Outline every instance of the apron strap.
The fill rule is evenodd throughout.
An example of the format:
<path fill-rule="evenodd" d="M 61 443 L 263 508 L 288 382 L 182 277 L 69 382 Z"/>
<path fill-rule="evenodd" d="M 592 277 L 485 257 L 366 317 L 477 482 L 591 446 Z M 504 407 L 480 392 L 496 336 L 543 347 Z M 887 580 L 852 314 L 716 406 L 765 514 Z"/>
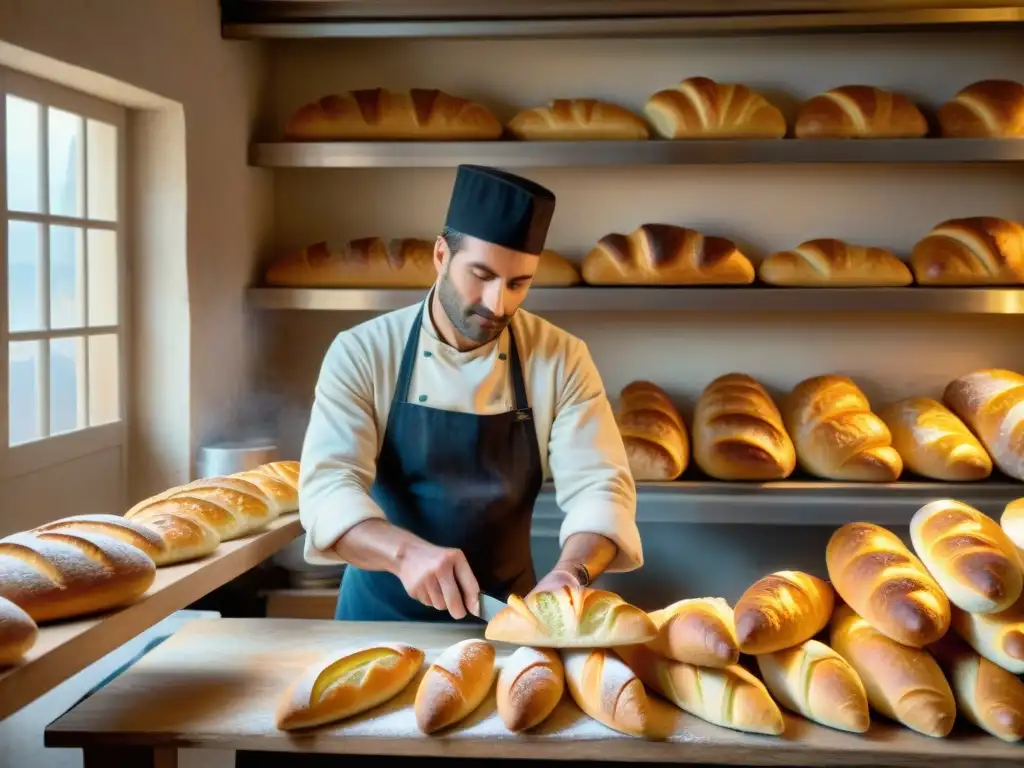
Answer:
<path fill-rule="evenodd" d="M 530 408 L 526 393 L 525 384 L 517 345 L 511 322 L 508 327 L 510 347 L 510 364 L 515 400 L 515 409 L 519 412 Z"/>

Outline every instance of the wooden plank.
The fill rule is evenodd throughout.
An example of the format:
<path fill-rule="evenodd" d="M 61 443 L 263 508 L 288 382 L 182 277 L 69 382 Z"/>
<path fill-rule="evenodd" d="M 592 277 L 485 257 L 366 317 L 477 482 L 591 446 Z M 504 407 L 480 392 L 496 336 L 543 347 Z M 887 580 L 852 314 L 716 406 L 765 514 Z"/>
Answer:
<path fill-rule="evenodd" d="M 428 663 L 452 642 L 482 634 L 480 626 L 255 619 L 228 619 L 189 624 L 116 680 L 49 726 L 45 744 L 52 747 L 108 747 L 134 745 L 183 748 L 200 747 L 253 751 L 426 756 L 801 766 L 850 765 L 962 768 L 1020 765 L 1022 749 L 965 726 L 946 739 L 928 738 L 878 718 L 867 735 L 860 736 L 824 728 L 790 715 L 782 738 L 752 735 L 712 726 L 655 698 L 655 731 L 663 740 L 627 737 L 590 720 L 566 697 L 548 720 L 533 733 L 514 735 L 506 730 L 496 712 L 493 693 L 467 720 L 439 736 L 424 736 L 417 731 L 411 710 L 418 679 L 390 703 L 345 722 L 300 735 L 282 733 L 274 727 L 274 712 L 281 694 L 309 662 L 367 642 L 404 641 L 424 649 Z M 514 649 L 500 644 L 499 663 Z"/>
<path fill-rule="evenodd" d="M 34 646 L 19 665 L 0 672 L 0 720 L 12 714 L 138 634 L 247 571 L 278 551 L 303 532 L 296 512 L 278 518 L 263 531 L 248 537 L 222 543 L 213 554 L 204 559 L 158 569 L 154 583 L 145 595 L 127 607 L 98 616 L 44 625 Z"/>

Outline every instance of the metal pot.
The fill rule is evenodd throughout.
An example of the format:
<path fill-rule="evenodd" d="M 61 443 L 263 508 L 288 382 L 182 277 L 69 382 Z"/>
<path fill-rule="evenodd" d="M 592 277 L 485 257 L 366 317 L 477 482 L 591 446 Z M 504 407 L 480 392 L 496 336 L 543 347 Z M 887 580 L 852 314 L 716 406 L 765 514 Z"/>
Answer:
<path fill-rule="evenodd" d="M 199 448 L 197 458 L 197 478 L 227 475 L 256 468 L 260 465 L 278 460 L 278 448 L 271 440 L 247 440 L 242 441 L 213 443 Z"/>

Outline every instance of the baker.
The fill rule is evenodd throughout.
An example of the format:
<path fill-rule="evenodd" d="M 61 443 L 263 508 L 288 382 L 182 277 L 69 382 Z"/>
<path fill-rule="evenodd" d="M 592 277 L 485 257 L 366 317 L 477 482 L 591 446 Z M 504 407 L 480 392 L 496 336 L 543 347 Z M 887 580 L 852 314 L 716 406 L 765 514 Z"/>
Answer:
<path fill-rule="evenodd" d="M 461 619 L 478 614 L 480 591 L 502 598 L 567 585 L 585 586 L 604 571 L 629 571 L 642 565 L 642 548 L 635 520 L 636 492 L 612 409 L 585 343 L 543 319 L 519 309 L 535 276 L 555 206 L 555 195 L 536 183 L 496 169 L 466 165 L 458 167 L 444 228 L 433 246 L 437 280 L 421 304 L 384 314 L 337 335 L 323 359 L 301 457 L 300 514 L 306 533 L 305 560 L 318 564 L 347 562 L 336 611 L 336 619 L 425 621 Z M 553 569 L 537 582 L 530 549 L 531 517 L 544 477 L 553 478 L 557 504 L 564 513 L 559 538 L 561 553 Z"/>

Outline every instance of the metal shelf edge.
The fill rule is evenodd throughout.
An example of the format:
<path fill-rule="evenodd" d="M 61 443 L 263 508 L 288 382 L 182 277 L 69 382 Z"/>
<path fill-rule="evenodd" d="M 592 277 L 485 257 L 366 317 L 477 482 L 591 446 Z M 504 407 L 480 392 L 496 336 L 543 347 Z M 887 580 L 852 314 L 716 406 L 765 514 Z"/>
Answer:
<path fill-rule="evenodd" d="M 523 306 L 529 311 L 659 311 L 773 313 L 810 312 L 869 312 L 1024 315 L 1024 286 L 1017 288 L 775 288 L 752 285 L 737 287 L 604 287 L 532 288 Z M 248 289 L 248 303 L 253 309 L 274 310 L 381 312 L 409 306 L 421 300 L 426 289 L 354 289 L 257 287 Z"/>

